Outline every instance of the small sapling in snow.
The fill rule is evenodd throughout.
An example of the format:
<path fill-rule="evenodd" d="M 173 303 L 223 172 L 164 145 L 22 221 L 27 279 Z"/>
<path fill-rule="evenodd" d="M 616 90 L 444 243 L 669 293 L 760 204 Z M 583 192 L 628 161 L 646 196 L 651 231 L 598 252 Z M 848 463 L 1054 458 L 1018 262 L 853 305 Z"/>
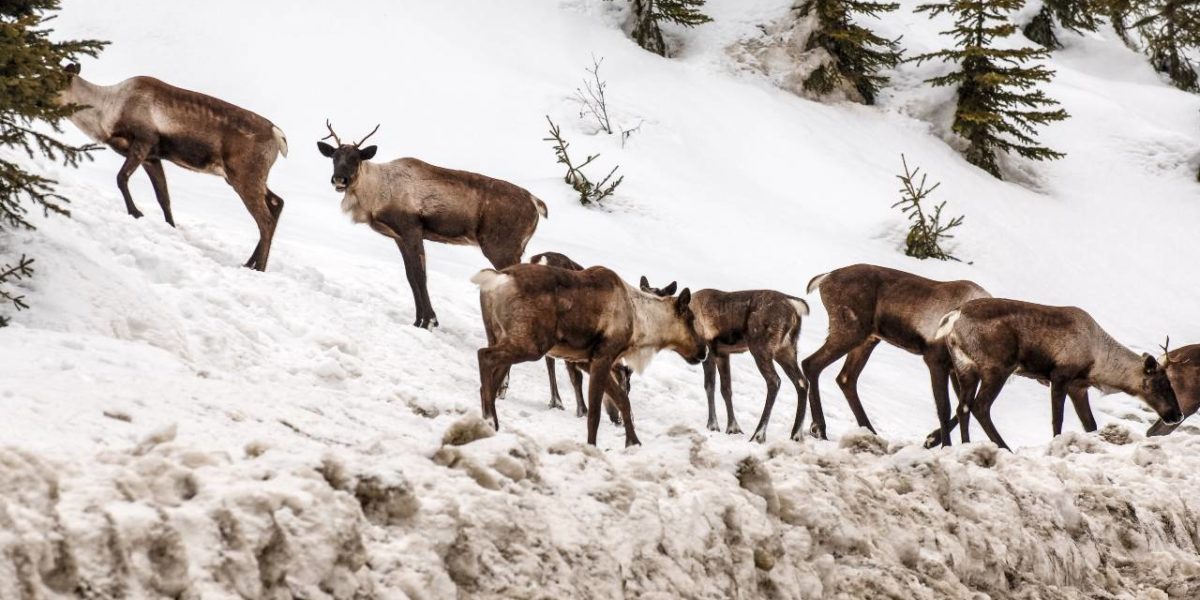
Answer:
<path fill-rule="evenodd" d="M 905 244 L 905 254 L 919 259 L 960 260 L 942 249 L 941 243 L 954 237 L 948 231 L 961 225 L 964 219 L 961 215 L 942 223 L 942 212 L 945 205 L 944 201 L 934 207 L 931 214 L 922 204 L 941 184 L 936 182 L 930 187 L 926 187 L 926 175 L 920 174 L 920 168 L 910 170 L 902 154 L 903 174 L 897 176 L 902 184 L 901 193 L 903 198 L 891 206 L 900 208 L 910 222 Z"/>
<path fill-rule="evenodd" d="M 569 143 L 562 136 L 560 129 L 547 114 L 546 118 L 550 126 L 549 137 L 543 139 L 552 143 L 558 163 L 566 166 L 564 181 L 571 186 L 579 195 L 580 202 L 585 206 L 597 205 L 614 193 L 617 188 L 623 181 L 623 176 L 617 176 L 615 180 L 613 178 L 620 166 L 615 166 L 598 182 L 591 181 L 581 169 L 598 158 L 599 154 L 590 155 L 582 162 L 577 165 L 573 163 L 568 153 Z"/>

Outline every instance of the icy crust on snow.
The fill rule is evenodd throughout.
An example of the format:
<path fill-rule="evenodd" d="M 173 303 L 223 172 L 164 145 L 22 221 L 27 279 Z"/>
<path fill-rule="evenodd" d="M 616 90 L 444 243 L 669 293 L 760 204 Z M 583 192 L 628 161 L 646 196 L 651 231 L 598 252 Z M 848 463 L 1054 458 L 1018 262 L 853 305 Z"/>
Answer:
<path fill-rule="evenodd" d="M 996 597 L 1063 598 L 1182 598 L 1200 595 L 1198 437 L 1177 436 L 1149 441 L 1116 426 L 1101 437 L 1067 433 L 1043 449 L 1010 454 L 985 443 L 933 451 L 889 444 L 863 430 L 833 442 L 777 443 L 734 460 L 723 459 L 702 433 L 677 426 L 655 447 L 608 453 L 569 441 L 544 446 L 524 434 L 461 435 L 481 428 L 478 417 L 467 417 L 446 434 L 451 444 L 405 461 L 369 460 L 389 453 L 388 445 L 301 459 L 280 451 L 241 455 L 190 450 L 163 431 L 128 449 L 107 451 L 83 462 L 52 462 L 11 447 L 0 451 L 0 598 L 74 597 L 105 598 L 426 598 L 469 597 L 976 598 L 980 592 Z"/>

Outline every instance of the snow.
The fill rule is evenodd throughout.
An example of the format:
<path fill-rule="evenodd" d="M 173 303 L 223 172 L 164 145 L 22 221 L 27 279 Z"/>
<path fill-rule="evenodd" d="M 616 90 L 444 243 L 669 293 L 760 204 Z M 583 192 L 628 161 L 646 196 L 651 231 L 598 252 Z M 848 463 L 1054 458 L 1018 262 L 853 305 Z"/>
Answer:
<path fill-rule="evenodd" d="M 728 289 L 769 287 L 800 296 L 811 276 L 857 261 L 883 264 L 942 279 L 971 278 L 998 296 L 1081 306 L 1135 351 L 1153 351 L 1168 332 L 1178 346 L 1200 338 L 1193 230 L 1200 217 L 1195 174 L 1200 153 L 1200 98 L 1174 90 L 1108 33 L 1063 36 L 1068 46 L 1049 60 L 1058 77 L 1046 88 L 1073 116 L 1044 130 L 1045 143 L 1069 154 L 1062 162 L 1007 164 L 1015 182 L 1000 182 L 963 162 L 948 135 L 950 91 L 920 85 L 943 65 L 902 65 L 877 107 L 817 103 L 788 93 L 738 59 L 740 45 L 787 15 L 791 0 L 709 0 L 713 24 L 669 33 L 679 52 L 670 60 L 644 53 L 623 35 L 620 3 L 586 0 L 369 1 L 338 10 L 326 3 L 216 0 L 200 4 L 69 0 L 55 26 L 62 34 L 114 41 L 82 74 L 102 84 L 140 73 L 220 97 L 265 115 L 287 132 L 291 152 L 275 166 L 270 184 L 287 202 L 266 274 L 241 269 L 258 235 L 233 192 L 219 179 L 168 168 L 178 230 L 160 221 L 147 178 L 135 175 L 132 193 L 147 218 L 129 219 L 112 180 L 121 160 L 109 151 L 77 171 L 33 162 L 62 181 L 74 218 L 49 218 L 15 240 L 38 261 L 25 293 L 33 307 L 0 332 L 0 549 L 0 597 L 450 597 L 454 596 L 865 597 L 1188 597 L 1198 593 L 1196 430 L 1187 424 L 1167 439 L 1141 439 L 1151 413 L 1132 397 L 1092 395 L 1104 435 L 1083 435 L 1069 413 L 1064 436 L 1050 441 L 1048 391 L 1030 380 L 1011 381 L 992 413 L 1016 454 L 998 453 L 986 442 L 930 452 L 918 448 L 935 420 L 922 361 L 891 347 L 878 348 L 859 386 L 880 439 L 858 430 L 827 369 L 824 406 L 833 441 L 787 442 L 796 398 L 783 389 L 764 445 L 706 430 L 701 371 L 666 353 L 632 384 L 633 415 L 644 447 L 623 449 L 621 429 L 602 425 L 599 448 L 584 447 L 584 421 L 551 409 L 542 362 L 515 367 L 496 436 L 475 439 L 479 412 L 476 351 L 484 342 L 473 275 L 487 265 L 477 249 L 428 244 L 429 289 L 442 326 L 433 333 L 412 328 L 414 306 L 394 243 L 340 215 L 327 161 L 313 147 L 329 117 L 343 136 L 361 136 L 374 127 L 382 159 L 408 156 L 508 179 L 545 200 L 550 208 L 526 252 L 561 251 L 584 265 L 605 264 L 632 281 Z M 918 262 L 902 256 L 902 216 L 894 209 L 901 152 L 943 184 L 936 195 L 967 217 L 954 249 L 967 263 Z M 608 211 L 580 208 L 545 143 L 545 114 L 556 120 L 578 155 L 598 153 L 597 171 L 619 164 L 626 179 Z M 632 137 L 593 135 L 570 99 L 594 56 L 602 57 L 614 118 Z M 913 14 L 907 1 L 876 25 L 914 54 L 939 47 L 946 22 Z M 735 405 L 740 422 L 756 422 L 765 388 L 751 360 L 734 357 Z M 799 344 L 804 356 L 825 338 L 825 310 L 813 295 Z"/>

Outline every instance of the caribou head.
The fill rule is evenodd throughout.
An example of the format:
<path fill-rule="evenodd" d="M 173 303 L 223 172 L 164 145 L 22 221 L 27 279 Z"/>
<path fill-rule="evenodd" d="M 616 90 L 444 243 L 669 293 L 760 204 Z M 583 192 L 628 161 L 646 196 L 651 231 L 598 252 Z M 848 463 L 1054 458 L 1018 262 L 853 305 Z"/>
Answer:
<path fill-rule="evenodd" d="M 336 191 L 344 192 L 355 183 L 362 162 L 371 159 L 375 156 L 377 149 L 374 145 L 363 148 L 360 146 L 379 129 L 379 124 L 360 141 L 350 144 L 343 144 L 327 119 L 326 125 L 330 134 L 317 143 L 318 148 L 322 155 L 332 159 L 334 170 L 330 181 Z M 331 138 L 335 141 L 336 147 L 323 142 Z"/>

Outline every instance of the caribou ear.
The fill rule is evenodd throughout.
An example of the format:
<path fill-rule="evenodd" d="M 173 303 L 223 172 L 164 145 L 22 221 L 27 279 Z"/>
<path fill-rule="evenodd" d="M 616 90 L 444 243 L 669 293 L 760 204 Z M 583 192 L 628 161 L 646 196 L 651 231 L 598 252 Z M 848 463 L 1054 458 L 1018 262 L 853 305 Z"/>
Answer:
<path fill-rule="evenodd" d="M 68 73 L 75 75 L 80 74 L 81 70 L 81 65 L 77 63 L 70 63 L 63 69 Z"/>
<path fill-rule="evenodd" d="M 317 144 L 319 150 L 322 155 L 326 157 L 332 157 L 335 151 L 335 149 L 330 145 L 324 142 L 318 141 Z"/>
<path fill-rule="evenodd" d="M 359 150 L 360 160 L 368 160 L 372 159 L 375 155 L 378 147 L 373 145 Z"/>
<path fill-rule="evenodd" d="M 1146 375 L 1153 375 L 1161 369 L 1160 365 L 1154 357 L 1147 353 L 1143 353 L 1144 365 L 1144 370 Z"/>
<path fill-rule="evenodd" d="M 639 284 L 641 291 L 648 293 L 652 291 L 649 285 L 648 279 L 643 275 L 640 279 Z"/>
<path fill-rule="evenodd" d="M 673 281 L 661 290 L 660 295 L 666 297 L 674 295 L 677 289 L 677 282 Z"/>
<path fill-rule="evenodd" d="M 677 309 L 681 314 L 690 307 L 691 293 L 689 288 L 685 288 L 678 297 L 677 302 Z"/>

